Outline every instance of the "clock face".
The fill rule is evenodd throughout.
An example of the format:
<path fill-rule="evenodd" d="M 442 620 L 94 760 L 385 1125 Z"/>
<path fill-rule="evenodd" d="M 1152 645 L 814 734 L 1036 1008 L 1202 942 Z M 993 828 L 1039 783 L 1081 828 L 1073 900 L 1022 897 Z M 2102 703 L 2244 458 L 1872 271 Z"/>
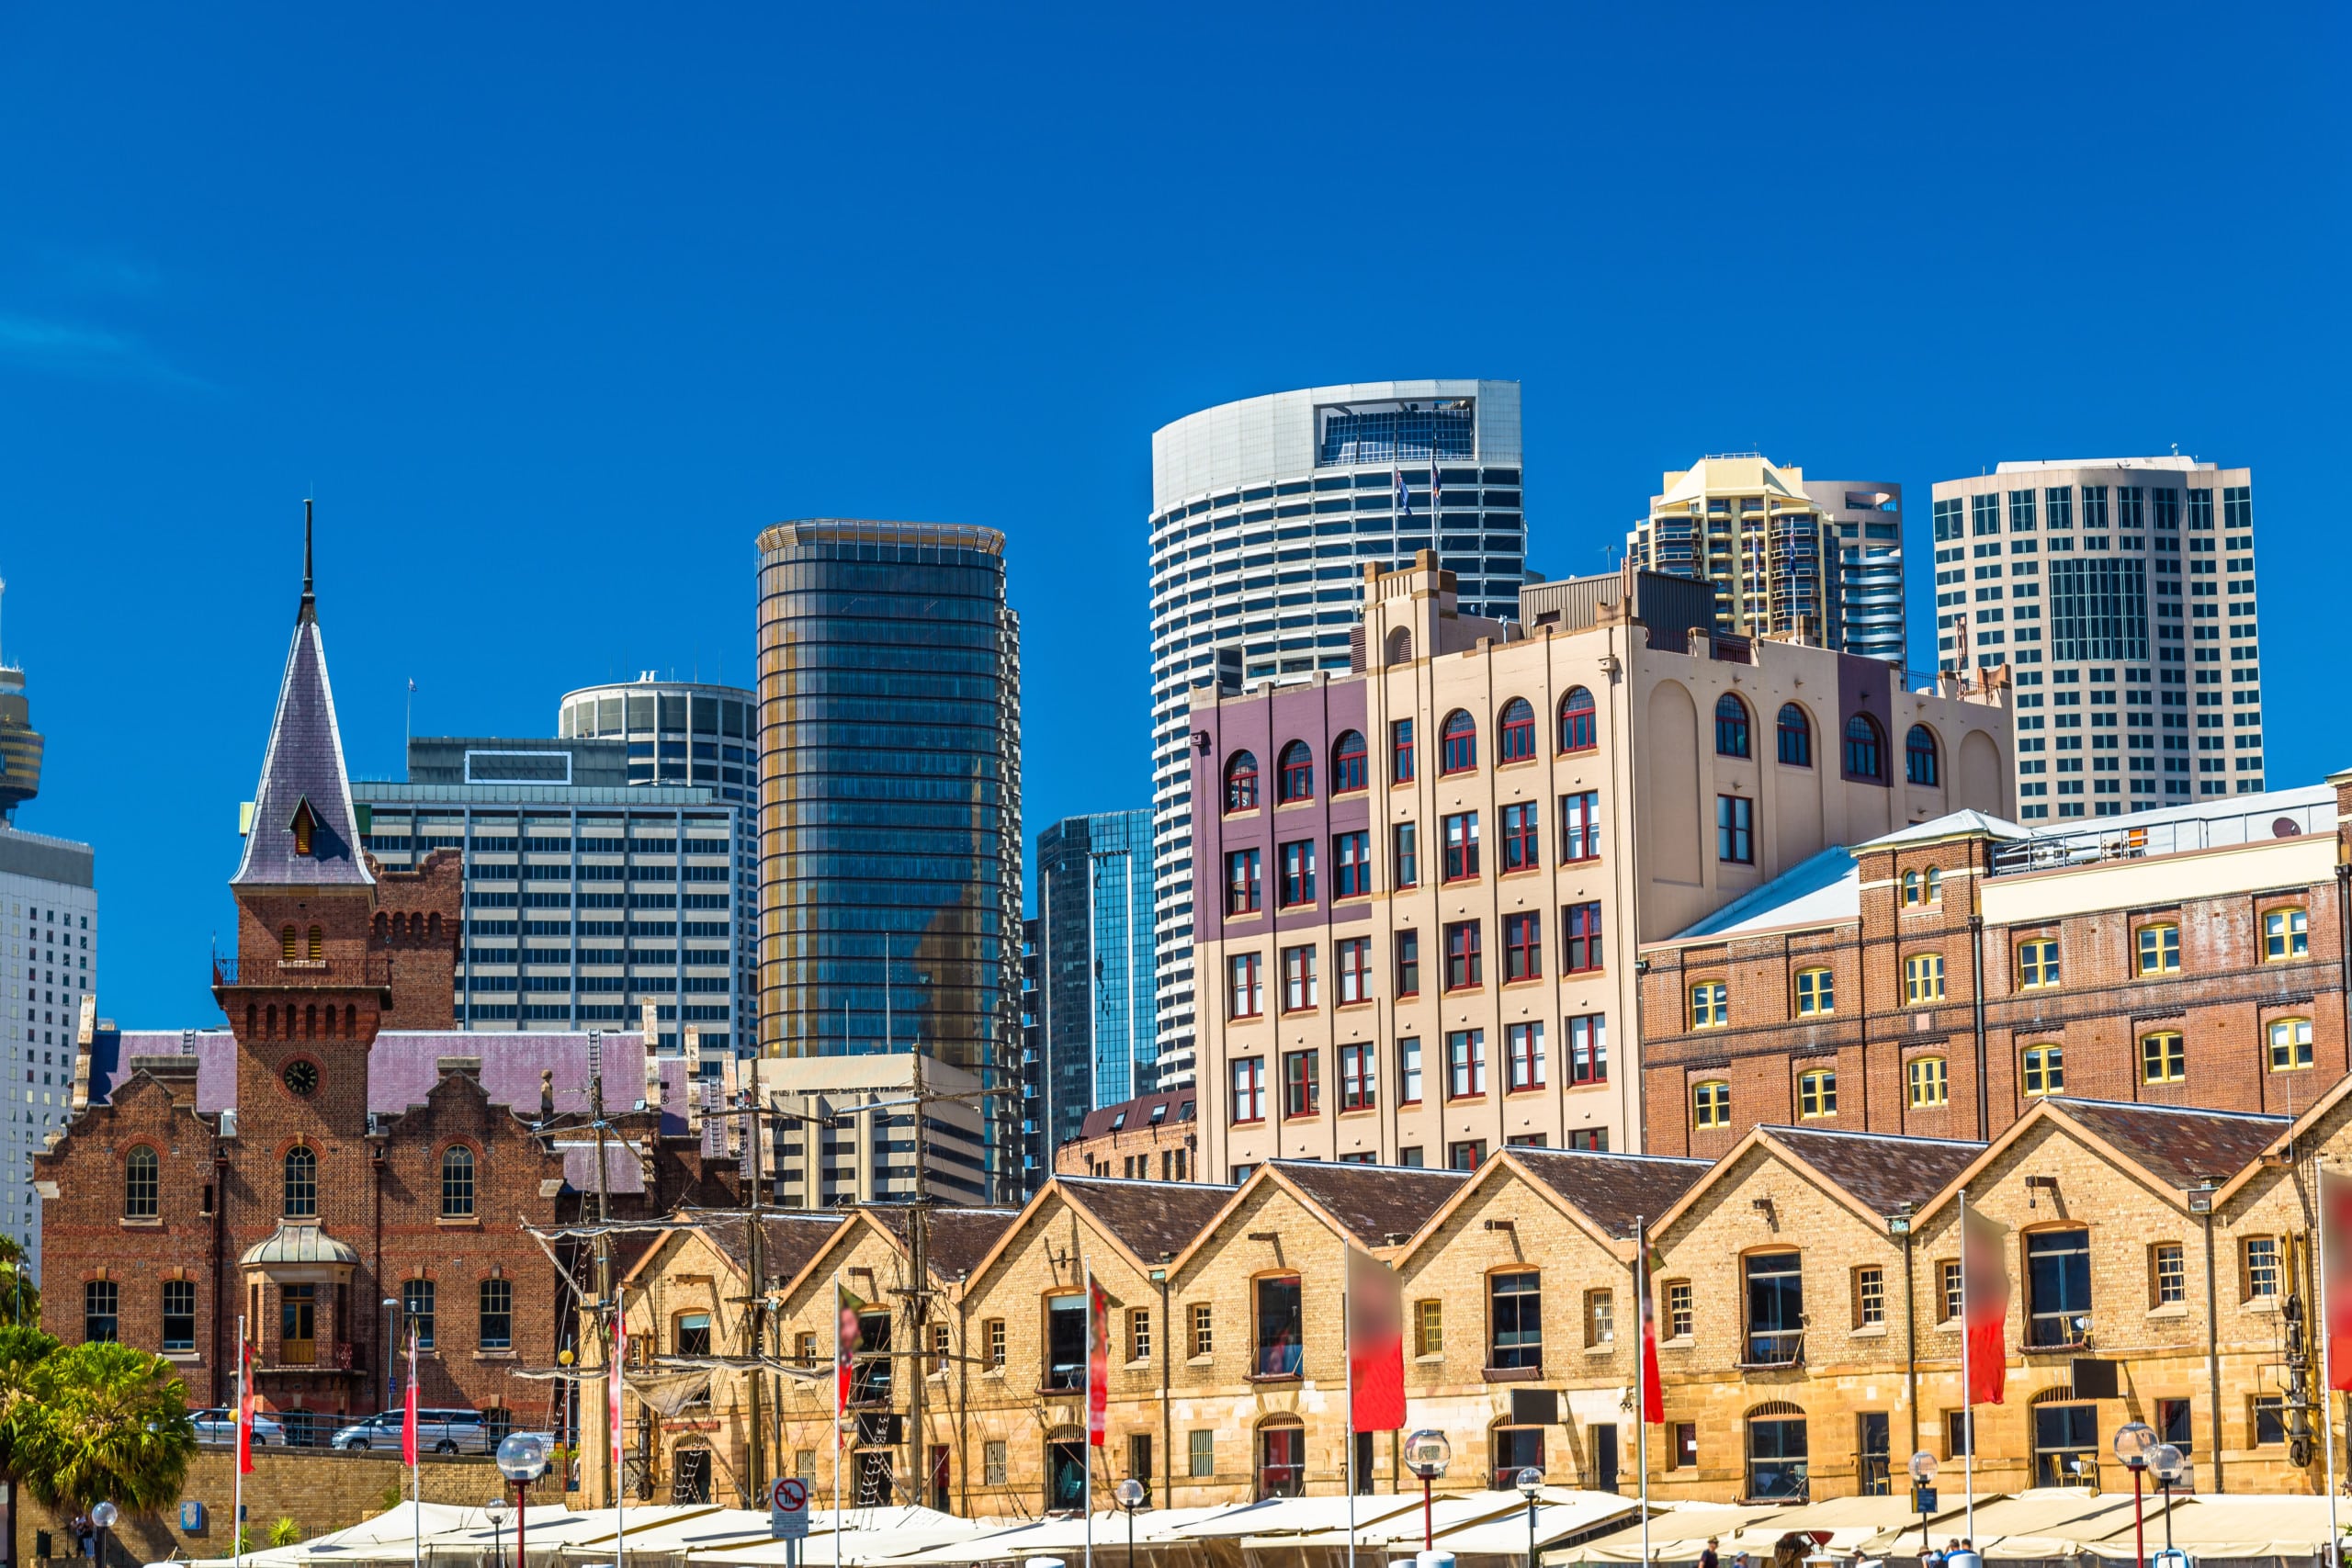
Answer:
<path fill-rule="evenodd" d="M 298 1097 L 307 1098 L 314 1092 L 319 1084 L 319 1071 L 315 1064 L 306 1060 L 297 1060 L 288 1064 L 283 1070 L 282 1080 L 288 1089 Z"/>

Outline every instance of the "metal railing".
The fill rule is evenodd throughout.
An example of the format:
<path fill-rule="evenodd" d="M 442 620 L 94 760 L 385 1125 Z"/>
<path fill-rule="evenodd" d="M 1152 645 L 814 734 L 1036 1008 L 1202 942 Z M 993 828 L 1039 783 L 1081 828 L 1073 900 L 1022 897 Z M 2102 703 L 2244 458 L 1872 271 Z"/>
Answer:
<path fill-rule="evenodd" d="M 2146 858 L 2330 832 L 2335 829 L 2336 807 L 2332 801 L 2298 807 L 2278 807 L 2219 817 L 2194 817 L 2127 827 L 2089 825 L 2067 831 L 2043 834 L 2001 845 L 1993 852 L 1988 874 L 1996 875 Z"/>
<path fill-rule="evenodd" d="M 1749 1332 L 1746 1337 L 1746 1351 L 1742 1366 L 1747 1368 L 1770 1368 L 1793 1366 L 1803 1363 L 1803 1330 L 1784 1331 Z"/>

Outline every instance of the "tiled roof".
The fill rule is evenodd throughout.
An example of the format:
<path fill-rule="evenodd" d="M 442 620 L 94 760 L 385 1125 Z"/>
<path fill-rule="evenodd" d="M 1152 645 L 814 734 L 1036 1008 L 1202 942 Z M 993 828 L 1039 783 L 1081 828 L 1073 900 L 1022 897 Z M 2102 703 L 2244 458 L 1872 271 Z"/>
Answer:
<path fill-rule="evenodd" d="M 847 1216 L 845 1210 L 763 1214 L 762 1221 L 762 1269 L 771 1282 L 791 1279 L 814 1257 Z M 703 1235 L 741 1269 L 748 1270 L 748 1215 L 705 1214 Z"/>
<path fill-rule="evenodd" d="M 1514 1146 L 1504 1152 L 1613 1237 L 1631 1238 L 1637 1220 L 1655 1221 L 1712 1168 L 1706 1160 Z"/>
<path fill-rule="evenodd" d="M 928 1252 L 931 1271 L 947 1280 L 960 1276 L 978 1265 L 1021 1212 L 1015 1208 L 933 1206 L 930 1212 Z M 908 1206 L 900 1204 L 875 1204 L 864 1210 L 904 1243 L 907 1237 Z"/>
<path fill-rule="evenodd" d="M 2287 1116 L 2071 1099 L 2051 1100 L 2052 1112 L 2077 1124 L 2142 1165 L 2155 1178 L 2186 1190 L 2208 1178 L 2222 1182 L 2245 1168 L 2278 1140 L 2292 1123 Z"/>
<path fill-rule="evenodd" d="M 1233 1189 L 1210 1184 L 1119 1179 L 1062 1176 L 1056 1183 L 1087 1209 L 1148 1265 L 1182 1252 L 1204 1232 L 1215 1215 L 1231 1197 Z"/>
<path fill-rule="evenodd" d="M 1188 1089 L 1145 1096 L 1091 1111 L 1082 1121 L 1079 1136 L 1088 1140 L 1107 1135 L 1114 1131 L 1132 1132 L 1154 1125 L 1150 1117 L 1155 1107 L 1162 1108 L 1159 1125 L 1169 1125 L 1192 1119 L 1193 1112 L 1188 1109 L 1196 1103 L 1195 1090 Z M 1124 1115 L 1125 1120 L 1115 1129 L 1113 1124 Z"/>
<path fill-rule="evenodd" d="M 231 886 L 368 886 L 374 881 L 363 863 L 319 626 L 307 613 L 296 626 L 269 737 L 242 860 Z M 297 854 L 293 825 L 299 808 L 307 803 L 314 822 L 310 856 Z"/>
<path fill-rule="evenodd" d="M 1328 1211 L 1362 1243 L 1377 1248 L 1392 1235 L 1408 1236 L 1416 1233 L 1469 1179 L 1469 1173 L 1446 1169 L 1363 1165 L 1334 1162 L 1283 1160 L 1273 1162 L 1283 1177 Z"/>
<path fill-rule="evenodd" d="M 1923 1204 L 1940 1191 L 1984 1150 L 1985 1145 L 1972 1142 L 1770 1125 L 1758 1130 L 1878 1214 L 1892 1214 L 1904 1203 Z"/>

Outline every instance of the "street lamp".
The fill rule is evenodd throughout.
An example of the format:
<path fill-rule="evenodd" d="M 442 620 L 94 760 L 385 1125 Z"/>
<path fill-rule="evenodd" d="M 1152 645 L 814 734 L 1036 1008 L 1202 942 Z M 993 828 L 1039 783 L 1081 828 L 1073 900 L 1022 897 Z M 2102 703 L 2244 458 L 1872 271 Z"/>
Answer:
<path fill-rule="evenodd" d="M 2132 1472 L 2134 1485 L 2135 1539 L 2135 1568 L 2145 1568 L 2144 1523 L 2142 1499 L 2143 1479 L 2154 1450 L 2158 1445 L 2157 1434 L 2143 1422 L 2131 1421 L 2120 1427 L 2114 1436 L 2112 1446 L 2115 1455 Z"/>
<path fill-rule="evenodd" d="M 1450 1444 L 1442 1432 L 1425 1428 L 1414 1432 L 1407 1440 L 1403 1456 L 1406 1466 L 1422 1482 L 1424 1492 L 1424 1551 L 1433 1550 L 1431 1522 L 1431 1483 L 1445 1472 L 1451 1456 Z"/>
<path fill-rule="evenodd" d="M 526 1568 L 525 1530 L 528 1485 L 547 1471 L 550 1458 L 546 1441 L 536 1433 L 510 1433 L 500 1444 L 494 1460 L 501 1473 L 515 1484 L 517 1539 L 515 1568 Z"/>
<path fill-rule="evenodd" d="M 493 1535 L 493 1562 L 503 1565 L 503 1529 L 509 1506 L 503 1493 L 493 1495 L 483 1506 L 484 1513 L 492 1526 Z"/>
<path fill-rule="evenodd" d="M 1134 1544 L 1135 1513 L 1147 1502 L 1148 1493 L 1142 1482 L 1133 1475 L 1120 1483 L 1114 1490 L 1114 1500 L 1126 1515 L 1127 1526 L 1127 1568 L 1134 1568 Z"/>
<path fill-rule="evenodd" d="M 1907 1462 L 1906 1469 L 1913 1483 L 1913 1504 L 1920 1517 L 1923 1554 L 1928 1550 L 1928 1517 L 1933 1506 L 1933 1484 L 1939 1468 L 1936 1455 L 1923 1450 L 1915 1452 Z"/>
<path fill-rule="evenodd" d="M 397 1329 L 397 1317 L 400 1303 L 397 1298 L 384 1297 L 380 1304 L 385 1313 L 387 1342 L 386 1385 L 387 1392 L 384 1410 L 389 1412 L 395 1398 L 399 1384 L 396 1370 L 397 1360 L 396 1335 Z"/>
<path fill-rule="evenodd" d="M 91 1522 L 98 1530 L 96 1560 L 102 1568 L 107 1560 L 108 1533 L 119 1519 L 119 1508 L 109 1500 L 102 1500 L 91 1510 Z"/>
<path fill-rule="evenodd" d="M 2165 1551 L 2168 1558 L 2173 1549 L 2169 1494 L 2172 1487 L 2186 1479 L 2188 1468 L 2186 1457 L 2178 1448 L 2169 1443 L 2160 1443 L 2149 1452 L 2148 1464 L 2158 1481 L 2165 1502 Z"/>
<path fill-rule="evenodd" d="M 1544 1472 L 1538 1468 L 1531 1466 L 1519 1471 L 1515 1478 L 1516 1488 L 1527 1504 L 1527 1515 L 1529 1532 L 1529 1568 L 1539 1568 L 1536 1536 L 1537 1504 L 1544 1482 Z"/>

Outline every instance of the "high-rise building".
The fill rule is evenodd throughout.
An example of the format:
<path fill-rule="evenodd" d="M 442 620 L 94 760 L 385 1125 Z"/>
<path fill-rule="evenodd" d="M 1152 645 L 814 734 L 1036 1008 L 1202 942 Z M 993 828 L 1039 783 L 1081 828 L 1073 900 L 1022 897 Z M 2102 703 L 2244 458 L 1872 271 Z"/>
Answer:
<path fill-rule="evenodd" d="M 750 689 L 718 684 L 663 681 L 650 670 L 634 682 L 591 686 L 565 694 L 560 704 L 558 737 L 622 740 L 627 744 L 627 784 L 696 784 L 710 787 L 721 799 L 756 804 L 758 759 L 757 701 Z"/>
<path fill-rule="evenodd" d="M 1024 1197 L 1035 1192 L 1052 1169 L 1051 1151 L 1045 1143 L 1046 1060 L 1039 953 L 1040 921 L 1034 916 L 1023 921 L 1019 1111 L 1016 1132 L 1019 1148 L 1020 1191 Z"/>
<path fill-rule="evenodd" d="M 1195 986 L 1191 965 L 1194 890 L 1191 853 L 1189 693 L 1205 682 L 1237 693 L 1244 682 L 1302 681 L 1317 671 L 1347 671 L 1363 564 L 1401 565 L 1428 549 L 1455 576 L 1465 614 L 1513 615 L 1525 568 L 1520 385 L 1513 381 L 1447 379 L 1348 384 L 1250 398 L 1193 413 L 1154 433 L 1150 536 L 1151 701 L 1159 1088 L 1175 1089 L 1194 1081 Z"/>
<path fill-rule="evenodd" d="M 69 1119 L 82 1003 L 94 993 L 97 970 L 97 915 L 94 852 L 88 844 L 22 831 L 14 825 L 15 812 L 39 793 L 44 738 L 32 728 L 22 667 L 0 661 L 0 987 L 5 987 L 6 1014 L 0 1017 L 0 1043 L 6 1046 L 10 1093 L 6 1119 L 0 1121 L 0 1170 L 17 1195 L 0 1213 L 0 1225 L 24 1248 L 29 1271 L 38 1278 L 40 1254 L 40 1213 L 30 1183 L 30 1159 Z"/>
<path fill-rule="evenodd" d="M 1633 567 L 1703 580 L 1715 587 L 1713 630 L 1742 636 L 1794 637 L 1819 646 L 1901 664 L 1903 654 L 1901 487 L 1894 483 L 1805 479 L 1802 469 L 1776 465 L 1758 453 L 1712 454 L 1688 470 L 1667 472 L 1645 518 L 1627 532 L 1627 557 Z"/>
<path fill-rule="evenodd" d="M 1043 970 L 1046 1153 L 1076 1135 L 1088 1111 L 1150 1092 L 1154 1087 L 1157 1020 L 1151 811 L 1138 809 L 1068 818 L 1040 832 L 1037 843 L 1038 917 Z"/>
<path fill-rule="evenodd" d="M 2250 469 L 2170 457 L 2000 463 L 1991 474 L 1935 483 L 1932 495 L 1940 669 L 2011 665 L 2016 697 L 2018 818 L 2024 821 L 2120 815 L 2196 797 L 2259 792 L 2265 788 Z"/>
<path fill-rule="evenodd" d="M 820 1057 L 921 1050 L 978 1077 L 985 1090 L 1018 1090 L 1022 940 L 1018 618 L 1006 603 L 1002 534 L 989 528 L 948 525 L 820 519 L 777 524 L 760 534 L 761 1013 L 764 1055 Z M 1017 1093 L 988 1100 L 987 1154 L 992 1193 L 1011 1190 L 1019 1168 Z"/>
<path fill-rule="evenodd" d="M 723 1056 L 754 1049 L 752 818 L 746 804 L 721 799 L 715 784 L 630 784 L 628 745 L 619 739 L 417 738 L 410 742 L 406 781 L 353 781 L 351 789 L 366 849 L 389 872 L 413 869 L 439 849 L 461 853 L 465 912 L 452 999 L 457 1026 L 467 1030 L 567 1032 L 635 1024 L 646 1001 L 656 1005 L 660 1050 L 680 1051 L 689 1027 L 698 1038 L 696 1071 L 716 1073 Z"/>

